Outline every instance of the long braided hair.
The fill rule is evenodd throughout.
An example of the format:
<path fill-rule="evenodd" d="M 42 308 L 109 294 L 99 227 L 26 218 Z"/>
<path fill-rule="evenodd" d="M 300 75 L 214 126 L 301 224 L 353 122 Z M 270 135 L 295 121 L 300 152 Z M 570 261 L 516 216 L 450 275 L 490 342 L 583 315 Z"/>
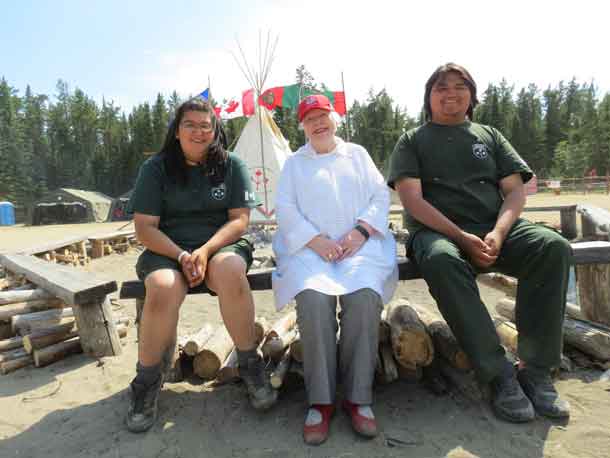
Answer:
<path fill-rule="evenodd" d="M 191 99 L 181 104 L 176 110 L 174 118 L 170 123 L 164 143 L 159 153 L 163 158 L 164 164 L 169 177 L 182 185 L 186 185 L 188 181 L 187 166 L 186 160 L 179 141 L 176 135 L 185 113 L 192 111 L 209 113 L 214 132 L 214 138 L 208 149 L 205 161 L 201 171 L 209 177 L 212 186 L 217 186 L 224 181 L 228 154 L 227 149 L 227 139 L 222 125 L 218 120 L 213 108 L 208 102 L 198 99 Z"/>

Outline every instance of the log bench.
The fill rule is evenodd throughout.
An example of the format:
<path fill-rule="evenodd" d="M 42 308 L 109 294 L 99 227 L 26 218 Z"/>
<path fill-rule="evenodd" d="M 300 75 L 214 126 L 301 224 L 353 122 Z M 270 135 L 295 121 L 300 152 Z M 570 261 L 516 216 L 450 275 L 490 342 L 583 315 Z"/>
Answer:
<path fill-rule="evenodd" d="M 25 276 L 27 280 L 45 291 L 51 296 L 60 299 L 66 306 L 71 307 L 79 330 L 80 342 L 85 353 L 95 357 L 121 355 L 121 345 L 109 300 L 107 295 L 117 290 L 116 281 L 97 278 L 92 274 L 72 267 L 47 262 L 30 255 L 14 254 L 0 254 L 0 262 L 8 271 Z M 47 294 L 42 292 L 36 294 L 43 295 Z M 16 291 L 13 296 L 20 293 Z"/>
<path fill-rule="evenodd" d="M 573 254 L 572 261 L 572 265 L 610 264 L 610 242 L 595 241 L 591 242 L 572 243 Z M 247 276 L 252 291 L 271 290 L 272 286 L 271 278 L 274 268 L 268 268 L 250 271 Z M 145 289 L 144 282 L 137 280 L 123 282 L 120 291 L 119 297 L 122 299 L 129 299 L 144 300 L 145 296 Z M 399 280 L 403 281 L 422 278 L 421 274 L 416 264 L 406 257 L 398 256 L 397 260 L 399 276 Z M 188 294 L 213 294 L 203 283 L 195 288 L 189 289 Z"/>

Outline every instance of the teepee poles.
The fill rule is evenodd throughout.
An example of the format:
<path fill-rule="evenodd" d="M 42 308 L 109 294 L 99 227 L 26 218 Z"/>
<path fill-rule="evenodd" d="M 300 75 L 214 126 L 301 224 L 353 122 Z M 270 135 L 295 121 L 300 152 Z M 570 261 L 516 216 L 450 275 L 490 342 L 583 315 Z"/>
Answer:
<path fill-rule="evenodd" d="M 263 50 L 261 33 L 259 31 L 258 50 L 258 71 L 252 67 L 245 55 L 240 43 L 236 40 L 241 60 L 232 52 L 233 57 L 242 73 L 253 89 L 255 93 L 255 98 L 256 116 L 258 117 L 260 141 L 261 159 L 263 183 L 265 212 L 269 209 L 269 193 L 267 185 L 268 182 L 265 163 L 265 157 L 263 133 L 262 125 L 263 119 L 261 112 L 263 108 L 259 105 L 258 101 L 262 94 L 268 76 L 275 57 L 275 52 L 279 37 L 272 42 L 270 30 L 268 32 Z"/>

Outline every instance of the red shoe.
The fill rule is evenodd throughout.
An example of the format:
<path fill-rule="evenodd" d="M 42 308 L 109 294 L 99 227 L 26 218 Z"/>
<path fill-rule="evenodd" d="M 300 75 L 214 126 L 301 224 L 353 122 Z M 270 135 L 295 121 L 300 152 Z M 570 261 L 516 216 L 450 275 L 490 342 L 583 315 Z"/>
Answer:
<path fill-rule="evenodd" d="M 361 405 L 355 404 L 347 400 L 343 400 L 343 409 L 350 415 L 353 429 L 359 434 L 365 437 L 370 438 L 376 437 L 378 433 L 377 424 L 370 406 L 368 405 Z"/>
<path fill-rule="evenodd" d="M 304 443 L 311 445 L 319 445 L 328 439 L 330 420 L 334 412 L 334 405 L 330 404 L 314 404 L 309 407 L 303 431 Z"/>

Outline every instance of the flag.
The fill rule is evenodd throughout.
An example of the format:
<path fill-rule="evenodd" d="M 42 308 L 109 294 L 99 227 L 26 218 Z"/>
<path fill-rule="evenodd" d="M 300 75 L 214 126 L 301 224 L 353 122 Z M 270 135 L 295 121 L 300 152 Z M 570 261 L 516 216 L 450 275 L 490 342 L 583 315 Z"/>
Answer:
<path fill-rule="evenodd" d="M 277 107 L 296 109 L 299 103 L 301 98 L 318 93 L 318 92 L 307 90 L 301 90 L 298 84 L 276 87 L 268 89 L 261 94 L 258 101 L 259 105 L 264 106 L 271 111 Z M 345 96 L 344 92 L 324 90 L 320 92 L 327 97 L 328 97 L 335 111 L 341 116 L 345 116 L 346 112 Z"/>
<path fill-rule="evenodd" d="M 209 88 L 207 88 L 199 94 L 198 95 L 199 97 L 205 101 L 208 101 L 209 99 Z"/>
<path fill-rule="evenodd" d="M 270 110 L 277 108 L 275 107 L 294 108 L 298 107 L 300 91 L 299 85 L 296 84 L 292 85 L 276 87 L 268 89 L 261 94 L 258 101 L 259 105 L 263 106 Z"/>
<path fill-rule="evenodd" d="M 216 115 L 222 119 L 231 119 L 239 117 L 254 115 L 254 93 L 253 89 L 243 91 L 241 97 L 233 97 L 225 101 L 219 106 L 215 108 Z"/>

